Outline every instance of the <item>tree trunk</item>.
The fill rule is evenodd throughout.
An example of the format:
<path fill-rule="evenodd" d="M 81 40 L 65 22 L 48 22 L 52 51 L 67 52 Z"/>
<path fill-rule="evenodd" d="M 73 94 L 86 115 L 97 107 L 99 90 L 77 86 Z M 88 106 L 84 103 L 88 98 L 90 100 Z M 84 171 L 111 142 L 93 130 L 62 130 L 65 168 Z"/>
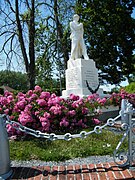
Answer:
<path fill-rule="evenodd" d="M 27 55 L 25 46 L 23 36 L 21 24 L 19 17 L 19 13 L 18 0 L 15 0 L 16 14 L 16 20 L 17 24 L 18 36 L 21 49 L 24 61 L 27 74 L 29 71 L 29 64 Z"/>
<path fill-rule="evenodd" d="M 66 41 L 63 39 L 63 29 L 58 17 L 58 5 L 57 0 L 54 0 L 54 12 L 56 24 L 56 27 L 58 35 L 59 36 L 61 45 L 64 58 L 64 62 L 65 70 L 67 67 L 67 62 L 69 58 L 68 54 L 67 45 Z"/>
<path fill-rule="evenodd" d="M 31 0 L 32 8 L 31 6 L 30 12 L 30 16 L 29 31 L 29 55 L 30 63 L 29 68 L 29 72 L 28 76 L 29 74 L 30 85 L 30 89 L 34 89 L 35 83 L 35 50 L 34 46 L 35 42 L 35 18 L 34 1 L 36 0 Z"/>
<path fill-rule="evenodd" d="M 32 7 L 30 9 L 29 7 L 30 15 L 30 20 L 28 24 L 29 32 L 29 59 L 26 52 L 26 49 L 24 43 L 22 29 L 21 23 L 19 17 L 19 13 L 18 0 L 15 0 L 16 12 L 16 18 L 17 24 L 18 36 L 23 57 L 25 65 L 25 66 L 29 81 L 29 87 L 30 89 L 34 89 L 35 83 L 35 51 L 34 47 L 35 37 L 35 12 L 34 7 L 35 9 L 34 4 L 35 0 L 31 0 Z"/>

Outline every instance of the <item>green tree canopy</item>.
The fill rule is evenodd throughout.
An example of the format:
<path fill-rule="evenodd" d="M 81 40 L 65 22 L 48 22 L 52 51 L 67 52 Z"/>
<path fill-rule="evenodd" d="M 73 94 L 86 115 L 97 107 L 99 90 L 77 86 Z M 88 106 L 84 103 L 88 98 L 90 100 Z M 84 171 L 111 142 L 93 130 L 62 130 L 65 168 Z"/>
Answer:
<path fill-rule="evenodd" d="M 5 85 L 10 87 L 14 89 L 14 90 L 18 90 L 25 91 L 25 93 L 28 89 L 28 80 L 27 75 L 20 72 L 19 72 L 4 70 L 5 71 L 0 71 L 0 86 Z"/>
<path fill-rule="evenodd" d="M 135 48 L 135 19 L 132 18 L 131 15 L 135 6 L 135 0 L 105 0 L 104 1 L 98 0 L 78 0 L 77 3 L 76 11 L 81 17 L 84 22 L 85 31 L 88 48 L 89 56 L 96 61 L 96 65 L 100 71 L 100 75 L 102 79 L 112 84 L 119 84 L 125 77 L 129 79 L 130 74 L 132 74 L 135 70 L 133 56 L 133 51 Z"/>

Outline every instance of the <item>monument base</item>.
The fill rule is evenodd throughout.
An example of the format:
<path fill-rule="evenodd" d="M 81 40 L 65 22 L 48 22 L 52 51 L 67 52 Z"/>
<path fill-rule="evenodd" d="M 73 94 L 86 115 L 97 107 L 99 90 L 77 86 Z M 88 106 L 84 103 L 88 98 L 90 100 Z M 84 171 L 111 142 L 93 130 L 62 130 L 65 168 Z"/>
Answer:
<path fill-rule="evenodd" d="M 64 90 L 62 92 L 62 97 L 68 97 L 71 95 L 69 94 L 74 94 L 79 96 L 82 97 L 86 97 L 92 94 L 88 89 L 84 88 L 77 89 L 76 87 L 76 89 L 72 89 Z M 104 97 L 105 95 L 103 93 L 103 89 L 99 88 L 97 92 L 95 93 L 99 94 L 100 97 Z"/>
<path fill-rule="evenodd" d="M 62 97 L 69 97 L 70 94 L 74 94 L 79 96 L 81 97 L 85 97 L 90 95 L 90 93 L 91 95 L 93 90 L 94 92 L 97 88 L 98 89 L 96 93 L 100 95 L 101 96 L 103 96 L 103 90 L 99 88 L 98 90 L 99 83 L 98 76 L 98 71 L 95 65 L 95 62 L 91 59 L 87 60 L 83 59 L 79 58 L 81 59 L 71 60 L 69 60 L 67 66 L 68 67 L 66 71 L 66 90 L 63 90 L 62 93 Z M 91 89 L 92 91 L 89 90 Z"/>

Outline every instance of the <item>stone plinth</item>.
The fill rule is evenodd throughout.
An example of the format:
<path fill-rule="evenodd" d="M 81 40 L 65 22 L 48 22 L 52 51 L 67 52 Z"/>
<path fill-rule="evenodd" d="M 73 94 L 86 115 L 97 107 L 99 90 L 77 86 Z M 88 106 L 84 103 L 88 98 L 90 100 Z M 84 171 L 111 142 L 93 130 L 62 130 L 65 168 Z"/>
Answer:
<path fill-rule="evenodd" d="M 91 93 L 88 89 L 87 85 L 88 82 L 89 87 L 93 89 L 91 90 L 95 90 L 98 86 L 99 84 L 98 75 L 98 71 L 95 65 L 95 63 L 92 59 L 86 60 L 80 58 L 80 59 L 73 60 L 69 60 L 67 65 L 68 67 L 66 71 L 66 91 L 65 89 L 62 93 L 62 96 L 68 97 L 71 93 L 76 95 L 83 96 L 87 96 L 91 94 Z M 97 93 L 99 94 L 103 94 L 102 89 L 99 89 Z M 86 82 L 87 80 L 87 83 Z"/>

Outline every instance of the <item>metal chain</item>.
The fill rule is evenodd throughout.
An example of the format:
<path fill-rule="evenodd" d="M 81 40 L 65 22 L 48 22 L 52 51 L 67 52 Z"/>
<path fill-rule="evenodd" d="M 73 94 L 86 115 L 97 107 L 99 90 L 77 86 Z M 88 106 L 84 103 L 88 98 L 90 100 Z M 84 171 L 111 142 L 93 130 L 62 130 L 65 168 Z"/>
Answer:
<path fill-rule="evenodd" d="M 131 109 L 131 106 L 128 105 L 128 109 L 127 107 L 126 111 L 120 111 L 118 116 L 114 118 L 109 118 L 106 123 L 107 124 L 105 124 L 101 126 L 95 126 L 93 130 L 91 131 L 85 132 L 87 131 L 82 131 L 78 134 L 73 134 L 67 133 L 63 135 L 57 135 L 54 133 L 49 133 L 51 134 L 46 133 L 42 133 L 42 132 L 38 130 L 34 130 L 25 126 L 22 125 L 18 122 L 10 120 L 9 116 L 6 115 L 6 124 L 14 125 L 18 125 L 16 126 L 11 126 L 15 129 L 23 132 L 29 134 L 38 138 L 44 138 L 52 141 L 57 140 L 64 140 L 68 141 L 74 138 L 85 138 L 89 135 L 93 133 L 99 134 L 102 133 L 102 129 L 103 129 L 108 126 L 114 126 L 114 125 L 119 118 L 120 118 L 123 113 L 128 113 L 133 114 L 135 111 L 135 110 Z M 123 130 L 126 130 L 126 124 L 123 125 Z"/>

